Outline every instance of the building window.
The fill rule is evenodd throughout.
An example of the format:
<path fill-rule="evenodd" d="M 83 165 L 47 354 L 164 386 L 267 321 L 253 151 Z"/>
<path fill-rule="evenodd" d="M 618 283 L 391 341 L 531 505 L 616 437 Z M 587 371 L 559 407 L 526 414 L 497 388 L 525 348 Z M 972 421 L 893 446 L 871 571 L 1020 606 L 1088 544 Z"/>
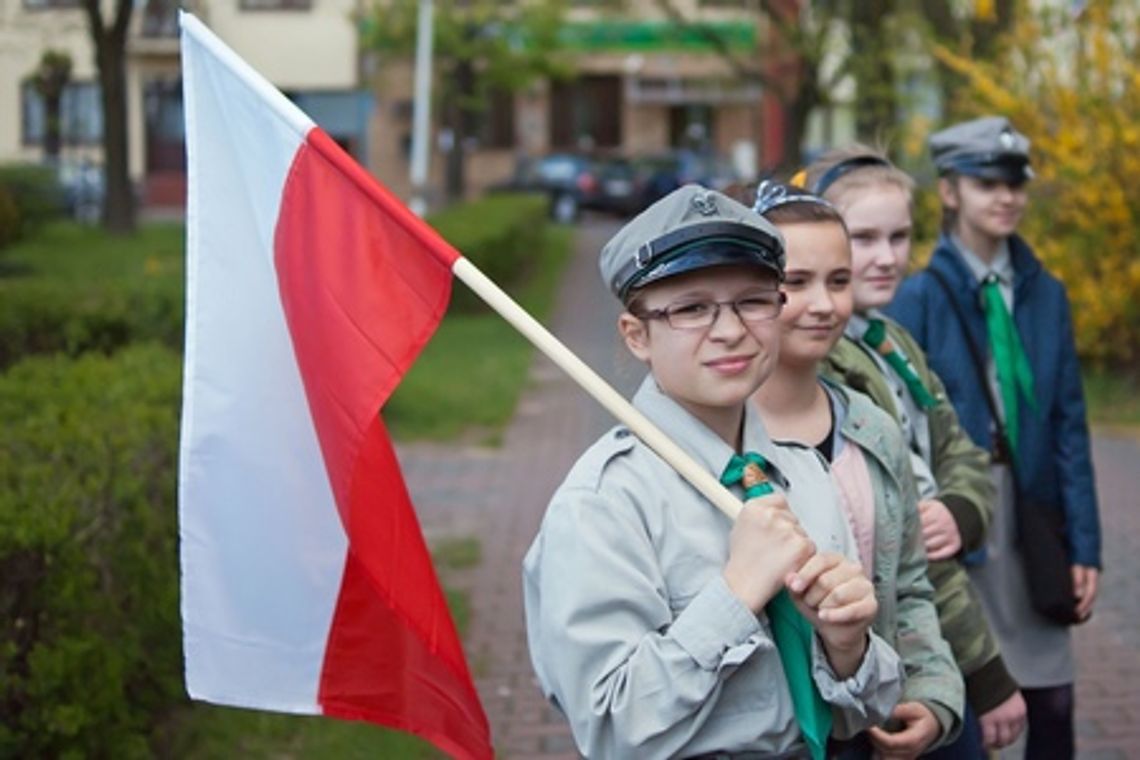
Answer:
<path fill-rule="evenodd" d="M 312 0 L 240 0 L 240 6 L 241 10 L 253 11 L 306 11 L 311 9 L 312 5 Z"/>
<path fill-rule="evenodd" d="M 60 106 L 61 140 L 63 146 L 96 145 L 101 142 L 103 131 L 103 117 L 99 86 L 93 82 L 72 82 L 67 85 L 62 94 Z M 32 82 L 24 82 L 21 89 L 22 143 L 31 146 L 43 144 L 46 118 L 44 101 Z"/>
<path fill-rule="evenodd" d="M 515 144 L 515 106 L 513 92 L 497 88 L 490 93 L 485 106 L 476 116 L 478 125 L 476 132 L 481 147 L 495 149 L 512 148 Z"/>
<path fill-rule="evenodd" d="M 620 147 L 622 134 L 621 129 L 622 96 L 621 81 L 617 76 L 586 76 L 574 81 L 553 83 L 551 88 L 550 107 L 551 146 L 556 148 L 588 151 L 598 148 Z"/>
<path fill-rule="evenodd" d="M 671 147 L 686 148 L 701 151 L 711 148 L 714 131 L 715 112 L 710 106 L 701 104 L 672 106 L 669 110 L 669 138 Z"/>
<path fill-rule="evenodd" d="M 80 0 L 23 0 L 23 7 L 28 10 L 48 10 L 71 9 L 80 8 Z"/>
<path fill-rule="evenodd" d="M 181 0 L 147 0 L 142 12 L 142 36 L 146 38 L 175 38 L 179 35 L 178 15 L 181 5 Z"/>

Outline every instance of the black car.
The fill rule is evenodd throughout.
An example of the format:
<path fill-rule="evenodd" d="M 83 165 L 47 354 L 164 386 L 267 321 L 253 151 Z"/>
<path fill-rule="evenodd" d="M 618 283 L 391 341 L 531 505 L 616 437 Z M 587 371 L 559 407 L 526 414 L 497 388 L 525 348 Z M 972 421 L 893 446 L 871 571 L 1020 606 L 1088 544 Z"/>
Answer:
<path fill-rule="evenodd" d="M 620 214 L 632 213 L 639 209 L 641 191 L 634 164 L 622 158 L 598 158 L 572 153 L 556 153 L 539 158 L 528 158 L 520 160 L 511 179 L 490 187 L 492 191 L 542 192 L 548 195 L 550 216 L 561 224 L 576 221 L 584 208 Z"/>
<path fill-rule="evenodd" d="M 646 207 L 685 184 L 695 183 L 720 191 L 738 179 L 729 162 L 722 157 L 709 153 L 702 153 L 679 149 L 668 153 L 640 157 L 633 162 L 641 195 L 641 208 Z"/>

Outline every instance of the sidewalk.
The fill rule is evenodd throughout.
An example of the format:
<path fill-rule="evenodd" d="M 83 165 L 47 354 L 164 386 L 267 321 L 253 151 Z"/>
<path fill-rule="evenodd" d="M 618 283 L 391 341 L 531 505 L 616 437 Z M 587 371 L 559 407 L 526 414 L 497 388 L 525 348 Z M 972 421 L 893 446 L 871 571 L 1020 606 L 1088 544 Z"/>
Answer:
<path fill-rule="evenodd" d="M 471 622 L 465 638 L 468 660 L 491 724 L 497 756 L 506 760 L 577 758 L 568 728 L 561 716 L 546 704 L 535 684 L 524 631 L 521 583 L 521 559 L 537 531 L 548 500 L 578 455 L 596 438 L 615 423 L 612 417 L 547 359 L 539 355 L 532 366 L 530 382 L 500 449 L 415 444 L 398 448 L 399 459 L 429 543 L 439 538 L 477 536 L 482 545 L 482 562 L 457 583 L 470 591 Z M 616 222 L 588 222 L 579 228 L 575 254 L 567 269 L 560 299 L 548 328 L 586 363 L 628 396 L 644 372 L 616 341 L 617 302 L 602 288 L 596 262 L 598 249 L 619 228 Z"/>
<path fill-rule="evenodd" d="M 524 631 L 520 571 L 522 556 L 536 532 L 549 497 L 582 450 L 615 422 L 608 413 L 542 356 L 532 366 L 531 381 L 500 449 L 416 444 L 399 447 L 399 457 L 429 543 L 442 538 L 478 537 L 482 547 L 482 563 L 451 584 L 468 589 L 472 614 L 466 641 L 468 659 L 491 724 L 497 756 L 506 760 L 569 760 L 578 757 L 564 719 L 544 702 L 534 681 Z M 1091 760 L 1140 759 L 1140 515 L 1130 474 L 1140 470 L 1140 447 L 1135 440 L 1098 435 L 1094 449 L 1101 503 L 1107 577 L 1094 619 L 1075 631 L 1078 662 L 1078 756 Z M 576 254 L 567 271 L 560 302 L 549 326 L 551 331 L 628 398 L 645 371 L 616 340 L 617 305 L 601 285 L 596 263 L 600 247 L 618 227 L 616 222 L 590 220 L 579 227 Z"/>

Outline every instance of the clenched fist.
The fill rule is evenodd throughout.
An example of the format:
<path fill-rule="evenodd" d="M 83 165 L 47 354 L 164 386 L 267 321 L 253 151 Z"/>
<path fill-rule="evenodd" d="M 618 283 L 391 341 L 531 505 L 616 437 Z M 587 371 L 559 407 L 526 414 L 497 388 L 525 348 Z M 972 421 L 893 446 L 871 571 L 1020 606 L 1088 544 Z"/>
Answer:
<path fill-rule="evenodd" d="M 878 607 L 872 583 L 865 575 L 860 564 L 836 553 L 816 553 L 797 570 L 786 576 L 785 583 L 794 601 L 818 633 L 833 668 L 840 677 L 848 677 L 856 671 L 867 645 L 868 632 L 877 612 Z"/>
<path fill-rule="evenodd" d="M 815 546 L 791 510 L 783 494 L 774 493 L 748 500 L 737 519 L 729 537 L 729 558 L 722 572 L 731 591 L 757 614 L 784 585 L 787 577 L 806 563 L 815 553 Z"/>

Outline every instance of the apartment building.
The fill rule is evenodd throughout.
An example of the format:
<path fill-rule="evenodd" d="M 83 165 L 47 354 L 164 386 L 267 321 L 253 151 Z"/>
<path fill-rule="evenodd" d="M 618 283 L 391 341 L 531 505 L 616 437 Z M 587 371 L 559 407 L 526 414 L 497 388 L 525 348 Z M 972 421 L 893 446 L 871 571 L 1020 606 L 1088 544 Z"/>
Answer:
<path fill-rule="evenodd" d="M 745 3 L 728 0 L 676 0 L 672 4 L 686 20 L 682 24 L 667 15 L 655 0 L 628 0 L 612 11 L 613 4 L 587 0 L 572 3 L 562 33 L 563 54 L 576 72 L 570 79 L 539 82 L 520 92 L 499 94 L 483 111 L 478 134 L 466 145 L 468 192 L 508 177 L 519 156 L 536 156 L 553 151 L 597 151 L 636 155 L 659 154 L 674 148 L 699 146 L 728 158 L 736 157 L 747 175 L 763 166 L 761 152 L 780 128 L 780 114 L 757 83 L 739 78 L 710 36 L 740 58 L 758 57 L 766 31 L 760 14 Z M 379 100 L 368 164 L 387 185 L 400 194 L 409 193 L 408 173 L 412 110 L 412 63 L 408 61 L 387 61 L 378 82 Z M 448 135 L 434 132 L 431 185 L 442 185 Z M 440 126 L 439 114 L 433 114 L 433 123 Z"/>
<path fill-rule="evenodd" d="M 465 145 L 467 186 L 472 194 L 510 175 L 517 158 L 564 150 L 594 150 L 640 157 L 694 145 L 733 161 L 745 177 L 780 163 L 782 107 L 755 82 L 737 77 L 722 51 L 784 67 L 761 14 L 737 0 L 674 0 L 672 5 L 686 20 L 683 24 L 665 14 L 656 0 L 625 0 L 616 11 L 612 3 L 578 0 L 571 3 L 563 30 L 565 54 L 575 74 L 568 79 L 537 82 L 520 92 L 497 94 L 484 110 L 478 134 Z M 177 19 L 179 6 L 193 11 L 242 57 L 287 95 L 397 194 L 408 198 L 412 111 L 412 61 L 384 57 L 381 71 L 360 49 L 356 21 L 370 0 L 144 0 L 134 12 L 128 47 L 130 170 L 145 205 L 180 205 L 184 196 L 185 178 Z M 0 162 L 40 160 L 44 123 L 42 100 L 27 80 L 45 49 L 67 51 L 75 64 L 63 102 L 63 161 L 99 160 L 102 120 L 92 48 L 79 0 L 6 0 L 0 7 Z M 447 139 L 438 110 L 433 113 L 431 187 L 442 189 Z"/>
<path fill-rule="evenodd" d="M 128 45 L 129 169 L 145 205 L 181 205 L 185 190 L 184 140 L 177 16 L 179 6 L 194 12 L 249 63 L 295 101 L 348 150 L 362 160 L 368 154 L 368 122 L 373 110 L 371 93 L 360 87 L 358 37 L 353 19 L 356 0 L 149 0 L 139 4 L 133 15 Z M 46 49 L 65 51 L 73 58 L 73 74 L 62 101 L 62 161 L 101 161 L 102 117 L 93 51 L 79 0 L 8 0 L 0 6 L 0 162 L 41 160 L 45 115 L 41 98 L 27 80 Z"/>

